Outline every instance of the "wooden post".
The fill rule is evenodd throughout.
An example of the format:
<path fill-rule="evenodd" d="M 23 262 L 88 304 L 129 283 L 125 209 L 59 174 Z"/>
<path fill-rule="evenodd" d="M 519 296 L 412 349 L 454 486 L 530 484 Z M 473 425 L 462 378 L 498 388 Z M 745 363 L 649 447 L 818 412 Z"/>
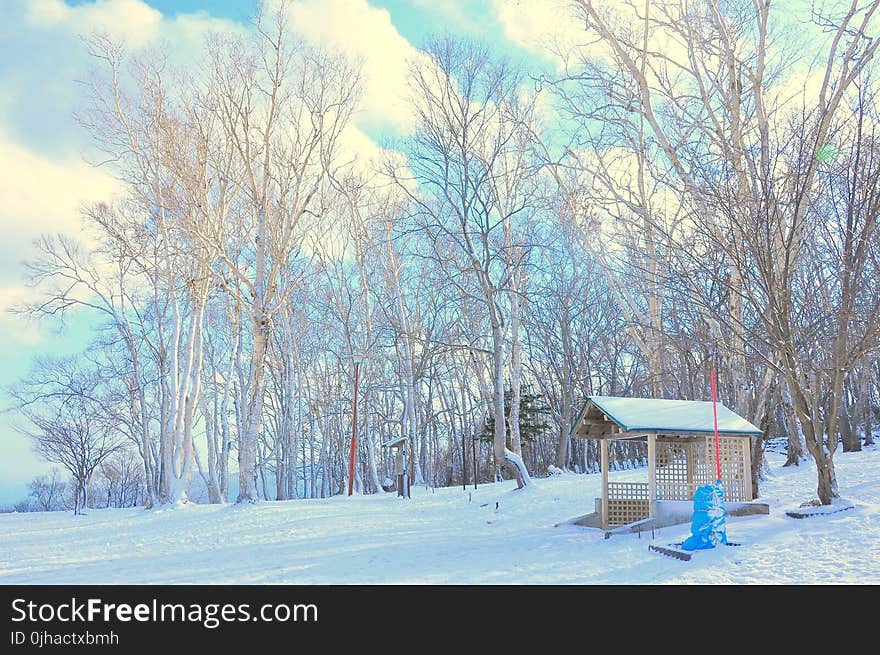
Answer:
<path fill-rule="evenodd" d="M 608 446 L 606 438 L 600 438 L 600 461 L 602 485 L 601 496 L 601 521 L 603 529 L 608 529 L 608 469 L 609 465 L 608 460 Z"/>
<path fill-rule="evenodd" d="M 753 500 L 752 474 L 751 471 L 751 453 L 752 437 L 740 440 L 743 441 L 744 453 L 744 476 L 746 501 L 748 502 Z"/>
<path fill-rule="evenodd" d="M 648 477 L 649 518 L 656 516 L 656 434 L 647 434 L 648 461 Z"/>
<path fill-rule="evenodd" d="M 687 489 L 684 500 L 693 500 L 693 492 L 695 489 L 695 477 L 694 477 L 697 461 L 696 450 L 697 446 L 696 442 L 685 443 L 686 455 L 687 481 Z"/>
<path fill-rule="evenodd" d="M 401 441 L 394 446 L 395 452 L 395 466 L 397 482 L 397 493 L 398 497 L 406 498 L 410 498 L 410 486 L 407 465 L 406 448 L 409 441 Z"/>
<path fill-rule="evenodd" d="M 473 470 L 473 479 L 474 489 L 477 490 L 478 478 L 478 465 L 476 445 L 476 439 L 472 438 L 472 448 Z"/>
<path fill-rule="evenodd" d="M 712 434 L 707 434 L 704 439 L 704 457 L 706 474 L 705 479 L 699 481 L 701 486 L 714 482 L 714 472 L 715 468 L 714 463 L 714 438 Z"/>
<path fill-rule="evenodd" d="M 465 436 L 462 432 L 461 441 L 462 448 L 461 452 L 462 460 L 461 458 L 462 470 L 461 472 L 462 476 L 462 487 L 465 491 L 467 482 L 466 457 L 466 445 Z"/>
<path fill-rule="evenodd" d="M 353 400 L 352 423 L 352 432 L 350 449 L 349 468 L 348 496 L 352 496 L 355 473 L 355 463 L 357 444 L 357 403 L 359 376 L 359 360 L 355 359 L 354 366 L 354 389 Z"/>

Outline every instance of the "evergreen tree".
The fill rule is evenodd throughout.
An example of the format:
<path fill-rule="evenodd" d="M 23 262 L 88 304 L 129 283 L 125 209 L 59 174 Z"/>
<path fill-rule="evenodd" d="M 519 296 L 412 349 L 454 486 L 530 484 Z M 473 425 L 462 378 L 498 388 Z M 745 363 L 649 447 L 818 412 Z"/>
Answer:
<path fill-rule="evenodd" d="M 524 389 L 520 397 L 520 433 L 522 441 L 533 443 L 539 435 L 551 427 L 546 418 L 550 412 L 550 408 L 546 403 L 542 394 L 532 393 Z M 482 441 L 491 443 L 493 438 L 495 423 L 493 414 L 489 414 L 479 438 Z M 505 414 L 507 418 L 506 431 L 506 437 L 509 447 L 510 433 L 509 419 L 511 406 L 511 390 L 506 388 L 504 397 L 505 405 Z"/>

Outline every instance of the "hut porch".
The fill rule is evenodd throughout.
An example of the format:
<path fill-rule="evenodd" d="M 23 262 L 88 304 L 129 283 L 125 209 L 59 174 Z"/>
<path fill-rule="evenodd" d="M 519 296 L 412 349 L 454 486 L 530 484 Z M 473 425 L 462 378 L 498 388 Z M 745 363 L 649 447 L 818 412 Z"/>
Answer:
<path fill-rule="evenodd" d="M 625 531 L 629 525 L 634 531 L 649 522 L 657 527 L 690 521 L 692 496 L 698 487 L 715 481 L 715 441 L 711 402 L 589 396 L 570 433 L 573 438 L 598 440 L 600 445 L 601 493 L 594 512 L 569 522 L 610 531 Z M 722 405 L 718 404 L 718 423 L 721 476 L 728 513 L 735 515 L 770 512 L 766 504 L 752 502 L 750 437 L 762 434 L 758 428 Z M 609 441 L 632 440 L 646 443 L 648 465 L 644 482 L 609 481 Z"/>

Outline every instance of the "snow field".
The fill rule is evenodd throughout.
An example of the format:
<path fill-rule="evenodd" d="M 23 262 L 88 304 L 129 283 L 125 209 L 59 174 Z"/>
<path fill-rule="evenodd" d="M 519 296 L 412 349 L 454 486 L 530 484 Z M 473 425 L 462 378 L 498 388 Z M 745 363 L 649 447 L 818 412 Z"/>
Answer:
<path fill-rule="evenodd" d="M 188 505 L 147 511 L 142 509 L 90 510 L 87 516 L 74 517 L 68 512 L 0 515 L 0 584 L 185 584 L 190 583 L 395 584 L 617 584 L 880 583 L 880 556 L 875 546 L 880 540 L 880 452 L 873 448 L 857 453 L 839 453 L 835 458 L 841 495 L 856 504 L 853 510 L 798 521 L 783 514 L 815 496 L 815 469 L 810 461 L 797 468 L 781 468 L 784 456 L 768 452 L 772 475 L 763 483 L 761 500 L 771 503 L 771 515 L 728 518 L 728 539 L 744 545 L 699 552 L 687 563 L 648 553 L 649 533 L 615 536 L 606 541 L 602 532 L 576 526 L 555 524 L 592 511 L 601 476 L 565 474 L 535 479 L 531 490 L 515 491 L 515 482 L 431 490 L 414 486 L 410 502 L 391 494 L 261 503 L 253 506 Z M 654 534 L 658 541 L 680 542 L 690 533 L 688 524 L 660 529 Z M 645 480 L 646 469 L 611 472 L 612 480 Z"/>

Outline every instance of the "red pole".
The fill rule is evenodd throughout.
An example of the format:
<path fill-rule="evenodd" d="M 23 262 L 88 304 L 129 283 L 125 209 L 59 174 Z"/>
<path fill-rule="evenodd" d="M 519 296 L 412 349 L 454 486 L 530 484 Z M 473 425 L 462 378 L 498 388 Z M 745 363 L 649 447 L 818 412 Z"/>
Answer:
<path fill-rule="evenodd" d="M 715 445 L 716 465 L 717 481 L 720 482 L 721 478 L 720 451 L 717 418 L 717 410 L 716 387 L 715 371 L 714 366 L 711 369 L 711 385 L 713 409 L 713 417 L 714 429 Z"/>
<path fill-rule="evenodd" d="M 356 441 L 357 415 L 357 402 L 359 374 L 359 362 L 356 361 L 354 371 L 354 389 L 353 410 L 352 433 L 350 452 L 348 494 L 350 497 L 353 493 L 353 485 L 355 465 Z"/>

